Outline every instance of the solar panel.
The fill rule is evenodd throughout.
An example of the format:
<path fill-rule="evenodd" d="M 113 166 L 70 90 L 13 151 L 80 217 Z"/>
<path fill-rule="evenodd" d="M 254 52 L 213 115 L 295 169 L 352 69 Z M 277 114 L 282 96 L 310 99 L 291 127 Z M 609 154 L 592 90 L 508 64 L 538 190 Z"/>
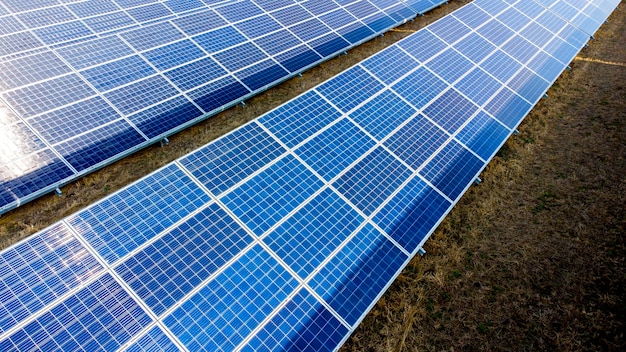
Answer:
<path fill-rule="evenodd" d="M 0 162 L 14 171 L 1 174 L 0 214 L 210 116 L 410 19 L 421 13 L 399 0 L 335 2 L 315 0 L 305 2 L 252 0 L 236 1 L 171 0 L 165 1 L 113 0 L 92 0 L 62 3 L 39 1 L 6 1 L 0 16 L 0 104 L 21 122 L 21 128 L 31 132 L 8 137 L 22 139 L 21 144 L 43 143 L 47 151 L 36 157 L 30 154 Z"/>
<path fill-rule="evenodd" d="M 493 6 L 494 1 L 477 0 L 448 15 L 471 30 L 467 33 L 447 34 L 440 50 L 416 58 L 415 38 L 435 37 L 429 26 L 255 120 L 177 160 L 87 208 L 0 252 L 0 349 L 8 351 L 37 349 L 144 350 L 335 350 L 339 348 L 519 124 L 585 43 L 579 42 L 579 28 L 567 21 L 551 21 L 550 29 L 540 24 L 546 13 L 561 15 L 552 7 L 539 9 L 525 0 Z M 433 62 L 463 57 L 471 67 L 459 76 L 441 77 Z M 504 49 L 508 42 L 518 43 L 518 37 L 529 42 L 532 55 L 513 57 Z M 510 29 L 515 35 L 503 40 L 490 34 L 493 22 Z M 465 57 L 478 36 L 492 44 L 475 47 L 482 53 Z M 550 33 L 551 40 L 533 34 L 525 28 L 540 25 Z M 395 64 L 385 65 L 391 56 L 408 59 L 399 75 Z M 33 143 L 26 149 L 33 153 L 47 150 L 44 143 Z M 367 84 L 369 88 L 354 92 L 349 85 Z M 521 15 L 528 19 L 526 25 L 514 30 Z M 476 13 L 489 17 L 488 21 L 472 21 Z M 20 124 L 10 113 L 2 120 Z M 606 15 L 614 9 L 603 4 Z"/>

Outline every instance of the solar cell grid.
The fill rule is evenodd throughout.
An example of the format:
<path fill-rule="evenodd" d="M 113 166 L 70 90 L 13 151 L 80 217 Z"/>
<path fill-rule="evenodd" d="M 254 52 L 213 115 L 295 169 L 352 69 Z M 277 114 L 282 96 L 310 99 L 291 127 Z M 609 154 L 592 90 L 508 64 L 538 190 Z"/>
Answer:
<path fill-rule="evenodd" d="M 380 141 L 382 140 L 397 127 L 412 117 L 416 111 L 396 94 L 389 90 L 385 90 L 379 95 L 375 97 L 350 114 L 350 117 L 374 137 Z"/>

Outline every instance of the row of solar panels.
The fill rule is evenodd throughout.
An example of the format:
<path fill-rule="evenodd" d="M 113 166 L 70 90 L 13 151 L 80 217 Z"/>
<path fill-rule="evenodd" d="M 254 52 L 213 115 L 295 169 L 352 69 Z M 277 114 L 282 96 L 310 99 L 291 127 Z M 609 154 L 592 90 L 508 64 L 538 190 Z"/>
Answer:
<path fill-rule="evenodd" d="M 0 147 L 0 214 L 113 161 L 228 107 L 426 11 L 444 1 L 357 0 L 341 1 L 313 0 L 297 2 L 293 0 L 202 1 L 198 0 L 92 0 L 75 2 L 2 0 L 0 7 Z"/>
<path fill-rule="evenodd" d="M 447 16 L 254 121 L 168 165 L 124 189 L 0 253 L 0 350 L 114 350 L 120 348 L 131 350 L 337 350 L 412 257 L 533 106 L 585 44 L 590 35 L 571 23 L 581 17 L 598 28 L 619 1 L 533 0 L 503 1 L 477 0 Z"/>

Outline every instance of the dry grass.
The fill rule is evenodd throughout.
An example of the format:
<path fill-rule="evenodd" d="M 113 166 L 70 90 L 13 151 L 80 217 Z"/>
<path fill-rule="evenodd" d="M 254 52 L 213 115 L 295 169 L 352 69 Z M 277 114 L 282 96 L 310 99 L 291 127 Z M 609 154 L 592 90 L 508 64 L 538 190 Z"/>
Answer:
<path fill-rule="evenodd" d="M 246 102 L 246 107 L 237 106 L 170 137 L 170 145 L 161 149 L 158 144 L 140 151 L 62 188 L 64 196 L 47 195 L 0 216 L 0 250 L 36 232 L 108 195 L 151 172 L 276 107 L 414 32 L 414 31 L 439 18 L 470 1 L 458 0 L 430 12 L 427 16 L 419 18 L 351 50 L 347 56 L 339 56 L 320 65 L 304 73 L 302 78 L 295 78 L 278 85 Z"/>
<path fill-rule="evenodd" d="M 626 227 L 626 134 L 626 67 L 611 63 L 626 63 L 626 11 L 622 8 L 615 13 L 580 57 L 549 92 L 550 98 L 541 102 L 525 120 L 517 137 L 511 138 L 483 173 L 484 183 L 471 188 L 426 244 L 427 256 L 413 260 L 367 317 L 344 347 L 345 351 L 483 350 L 625 350 L 626 286 L 624 231 Z M 0 217 L 0 249 L 39 230 L 284 102 L 468 2 L 456 1 L 368 43 L 305 73 L 303 79 L 292 79 L 247 102 L 247 106 L 233 108 L 170 138 L 170 147 L 149 148 L 65 187 L 63 197 L 46 196 Z"/>

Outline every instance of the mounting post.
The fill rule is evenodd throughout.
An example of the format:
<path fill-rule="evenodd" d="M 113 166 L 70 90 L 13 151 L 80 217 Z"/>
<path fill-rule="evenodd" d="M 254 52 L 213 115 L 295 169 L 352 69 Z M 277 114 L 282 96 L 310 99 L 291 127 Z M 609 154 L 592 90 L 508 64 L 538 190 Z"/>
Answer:
<path fill-rule="evenodd" d="M 482 179 L 480 177 L 476 177 L 474 181 L 475 184 L 478 185 L 482 183 Z"/>
<path fill-rule="evenodd" d="M 166 137 L 164 137 L 160 142 L 161 147 L 163 148 L 165 146 L 169 145 L 169 139 Z"/>
<path fill-rule="evenodd" d="M 302 73 L 298 73 L 298 77 L 300 78 L 304 77 L 302 75 Z"/>
<path fill-rule="evenodd" d="M 423 257 L 426 253 L 426 252 L 423 248 L 419 248 L 417 252 L 419 255 Z"/>
<path fill-rule="evenodd" d="M 543 99 L 547 99 L 548 97 L 547 93 L 543 95 Z"/>
<path fill-rule="evenodd" d="M 345 51 L 341 53 L 343 54 L 341 55 L 347 56 L 348 55 L 347 51 Z"/>
<path fill-rule="evenodd" d="M 54 192 L 55 192 L 56 195 L 60 197 L 62 196 L 62 192 L 60 188 L 58 187 L 57 187 Z"/>
<path fill-rule="evenodd" d="M 241 101 L 240 104 L 242 107 L 245 107 L 246 105 L 244 101 Z"/>
<path fill-rule="evenodd" d="M 513 135 L 515 135 L 515 136 L 519 135 L 519 131 L 520 130 L 516 129 L 513 131 Z"/>
<path fill-rule="evenodd" d="M 566 70 L 571 70 L 571 66 L 568 65 L 566 68 Z"/>

